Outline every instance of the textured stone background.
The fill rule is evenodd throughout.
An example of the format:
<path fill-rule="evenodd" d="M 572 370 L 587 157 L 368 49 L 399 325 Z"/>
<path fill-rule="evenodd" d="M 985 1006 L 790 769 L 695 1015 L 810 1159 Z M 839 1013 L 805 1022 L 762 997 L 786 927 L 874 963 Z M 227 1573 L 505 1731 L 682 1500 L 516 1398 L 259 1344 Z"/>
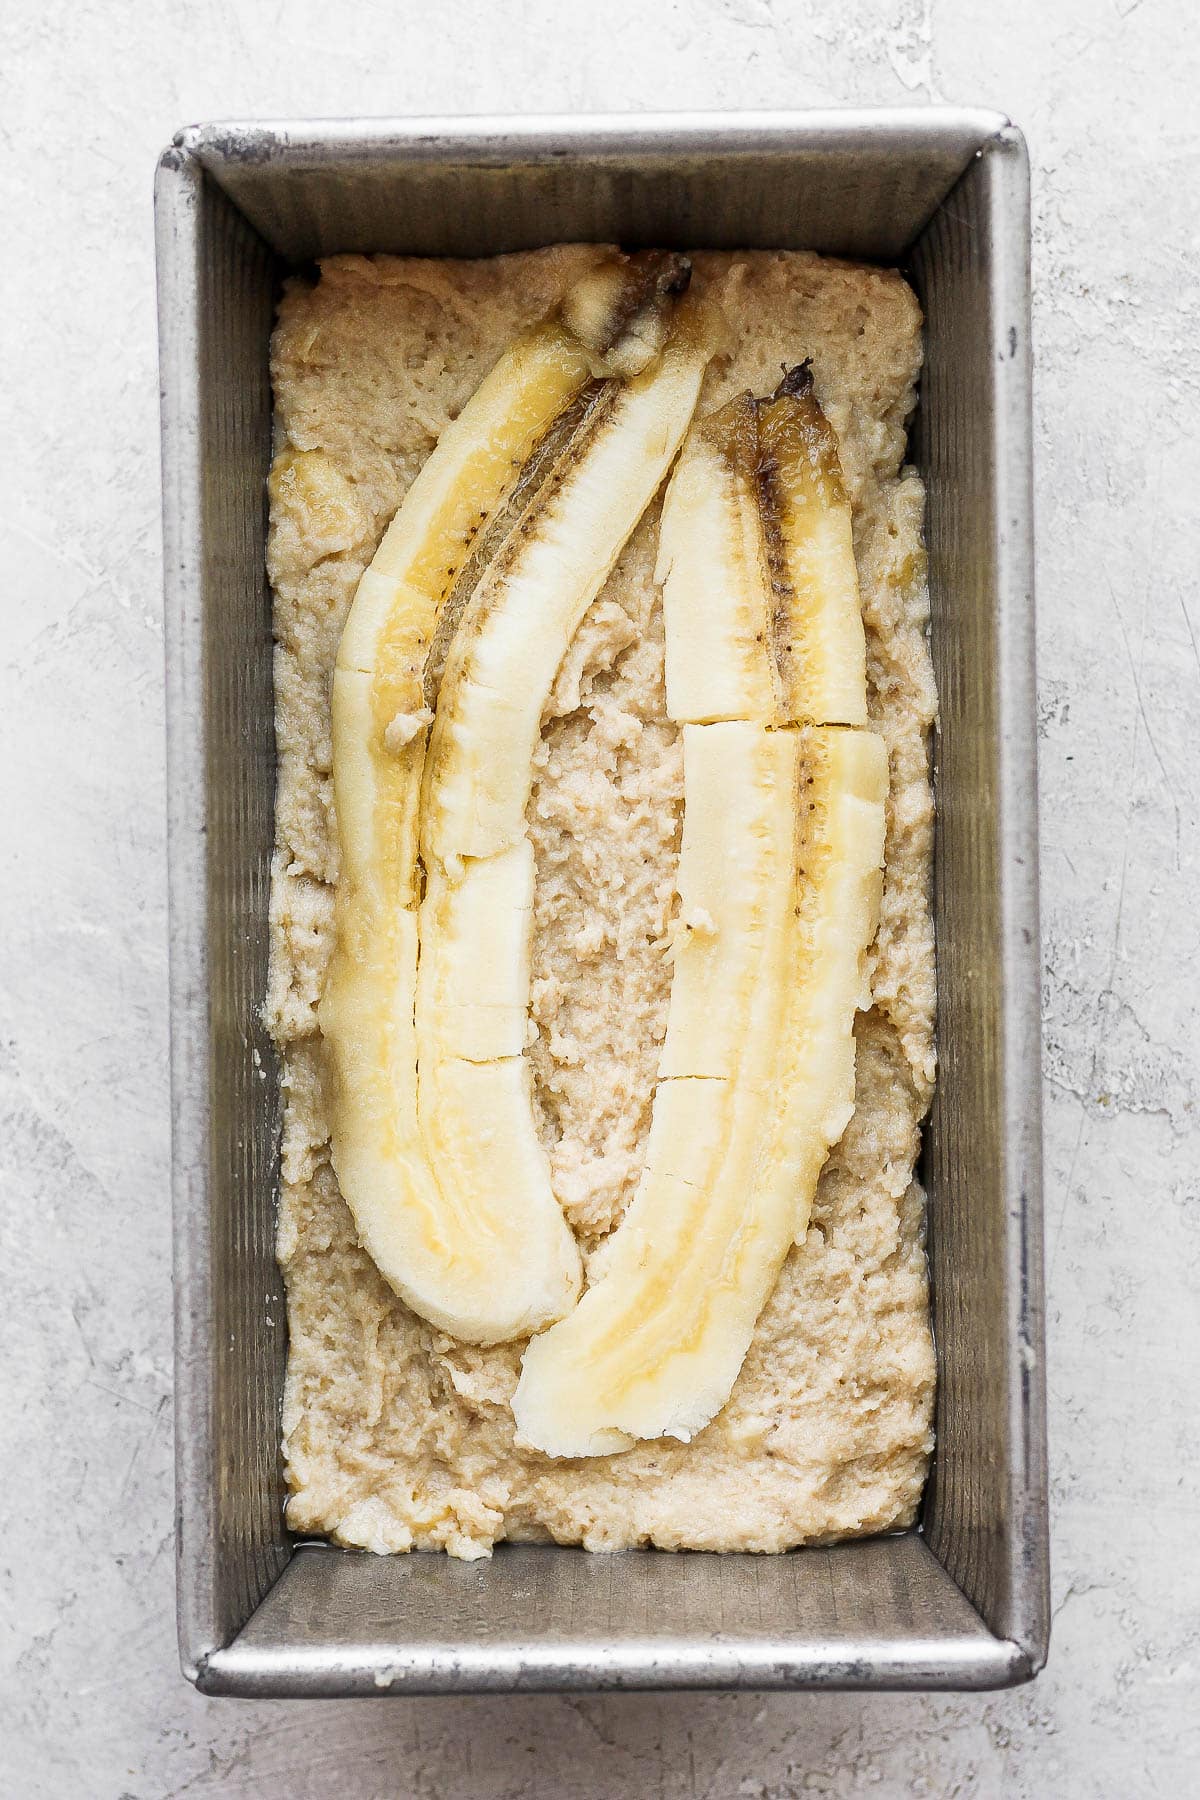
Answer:
<path fill-rule="evenodd" d="M 175 5 L 18 0 L 0 28 L 5 543 L 0 754 L 6 856 L 0 892 L 0 1114 L 3 1150 L 0 1461 L 8 1497 L 0 1560 L 0 1791 L 6 1796 L 512 1797 L 885 1795 L 1132 1796 L 1196 1793 L 1200 1763 L 1200 1569 L 1198 1565 L 1200 1177 L 1196 1122 L 1200 665 L 1196 555 L 1200 42 L 1186 0 L 949 0 L 455 0 L 425 8 L 388 0 L 193 0 Z M 1034 159 L 1050 1392 L 1054 1513 L 1054 1635 L 1048 1671 L 1029 1689 L 993 1697 L 644 1697 L 255 1705 L 198 1699 L 177 1674 L 173 1620 L 158 432 L 150 195 L 155 155 L 181 122 L 232 115 L 767 106 L 941 100 L 995 104 L 1026 128 Z"/>

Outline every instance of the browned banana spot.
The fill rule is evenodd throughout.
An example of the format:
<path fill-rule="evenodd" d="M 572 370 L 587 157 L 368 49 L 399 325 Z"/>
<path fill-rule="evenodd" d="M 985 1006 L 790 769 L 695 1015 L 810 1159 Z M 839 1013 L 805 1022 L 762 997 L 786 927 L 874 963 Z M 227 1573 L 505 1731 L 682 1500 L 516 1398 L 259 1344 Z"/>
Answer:
<path fill-rule="evenodd" d="M 847 503 L 836 436 L 815 397 L 810 358 L 785 371 L 773 394 L 764 398 L 743 392 L 702 422 L 699 429 L 720 453 L 736 479 L 744 481 L 754 496 L 760 522 L 771 592 L 767 644 L 781 696 L 793 688 L 798 645 L 790 628 L 797 600 L 790 570 L 786 527 L 789 513 L 798 503 L 828 507 Z"/>
<path fill-rule="evenodd" d="M 620 383 L 591 378 L 552 422 L 530 452 L 504 502 L 473 539 L 469 552 L 441 606 L 424 668 L 425 705 L 435 708 L 451 642 L 484 574 L 503 569 L 521 538 L 558 484 L 585 453 L 593 433 L 611 411 Z"/>
<path fill-rule="evenodd" d="M 672 301 L 687 290 L 691 277 L 691 260 L 677 252 L 643 251 L 603 264 L 576 284 L 563 302 L 562 320 L 598 362 L 594 373 L 615 375 L 628 379 L 642 372 L 661 350 L 666 340 Z"/>

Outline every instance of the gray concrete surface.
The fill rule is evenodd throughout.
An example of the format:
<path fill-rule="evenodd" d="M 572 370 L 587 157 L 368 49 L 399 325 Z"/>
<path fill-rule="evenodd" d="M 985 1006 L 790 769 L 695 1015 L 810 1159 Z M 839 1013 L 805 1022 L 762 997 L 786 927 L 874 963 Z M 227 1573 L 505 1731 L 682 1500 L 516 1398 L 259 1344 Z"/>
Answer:
<path fill-rule="evenodd" d="M 1196 1117 L 1200 692 L 1197 478 L 1200 43 L 1184 0 L 696 0 L 409 4 L 207 0 L 167 5 L 18 0 L 0 25 L 5 549 L 0 730 L 5 875 L 0 888 L 0 1107 L 4 1193 L 0 1227 L 0 1464 L 8 1497 L 0 1557 L 0 1794 L 38 1796 L 522 1797 L 883 1795 L 1146 1796 L 1200 1793 L 1200 1570 L 1198 1566 L 1200 1174 Z M 1027 129 L 1034 160 L 1051 1435 L 1054 1514 L 1054 1637 L 1048 1671 L 1029 1689 L 994 1697 L 650 1697 L 254 1705 L 200 1700 L 177 1674 L 173 1625 L 161 662 L 156 381 L 150 184 L 155 155 L 177 123 L 224 115 L 796 105 L 945 100 L 1003 106 Z"/>

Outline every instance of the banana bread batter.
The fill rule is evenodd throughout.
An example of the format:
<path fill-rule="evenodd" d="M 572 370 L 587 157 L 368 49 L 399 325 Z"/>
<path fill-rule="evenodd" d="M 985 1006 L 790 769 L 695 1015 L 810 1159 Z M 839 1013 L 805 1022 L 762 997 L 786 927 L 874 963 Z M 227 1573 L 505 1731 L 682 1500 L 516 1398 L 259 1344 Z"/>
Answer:
<path fill-rule="evenodd" d="M 348 256 L 325 261 L 318 281 L 289 284 L 273 345 L 277 451 L 271 483 L 270 575 L 275 594 L 278 790 L 268 1019 L 282 1058 L 285 1106 L 278 1249 L 288 1288 L 290 1343 L 283 1425 L 291 1527 L 381 1552 L 433 1547 L 472 1558 L 503 1538 L 552 1539 L 600 1550 L 633 1546 L 772 1551 L 905 1525 L 914 1518 L 930 1453 L 934 1373 L 923 1240 L 923 1196 L 912 1175 L 933 1083 L 934 961 L 929 897 L 933 815 L 926 746 L 936 704 L 927 649 L 921 482 L 902 463 L 921 351 L 918 303 L 897 274 L 797 253 L 697 254 L 692 281 L 718 299 L 731 325 L 727 352 L 708 369 L 701 414 L 742 390 L 770 391 L 782 365 L 812 357 L 818 398 L 838 435 L 854 521 L 866 629 L 871 725 L 886 738 L 891 766 L 885 885 L 869 1012 L 859 1015 L 856 1114 L 820 1179 L 806 1240 L 791 1252 L 726 1408 L 689 1444 L 660 1439 L 611 1457 L 559 1462 L 515 1447 L 509 1406 L 523 1345 L 463 1346 L 408 1312 L 361 1249 L 330 1165 L 317 1006 L 331 949 L 339 848 L 330 774 L 329 684 L 339 636 L 359 578 L 422 460 L 509 340 L 551 307 L 602 249 L 573 246 L 470 263 Z M 653 582 L 658 504 L 643 518 L 562 664 L 545 718 L 528 818 L 537 864 L 531 1002 L 537 1109 L 557 1193 L 587 1259 L 621 1217 L 637 1185 L 669 995 L 668 941 L 683 801 L 680 732 L 664 717 L 662 616 Z"/>

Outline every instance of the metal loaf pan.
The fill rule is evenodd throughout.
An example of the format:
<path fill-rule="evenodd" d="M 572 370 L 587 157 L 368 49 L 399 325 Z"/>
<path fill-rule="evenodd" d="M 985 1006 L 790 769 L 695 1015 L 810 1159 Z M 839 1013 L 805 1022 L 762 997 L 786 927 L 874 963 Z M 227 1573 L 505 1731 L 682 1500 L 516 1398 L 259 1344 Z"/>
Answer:
<path fill-rule="evenodd" d="M 162 369 L 168 710 L 180 1629 L 184 1670 L 206 1693 L 276 1696 L 619 1687 L 994 1687 L 1026 1680 L 1044 1661 L 1047 1637 L 1047 1513 L 1043 1407 L 1027 160 L 1020 133 L 992 112 L 925 110 L 732 116 L 226 124 L 183 130 L 161 159 L 156 189 Z M 511 1546 L 471 1566 L 428 1554 L 383 1559 L 289 1539 L 278 1447 L 286 1314 L 272 1248 L 279 1112 L 277 1073 L 261 1024 L 274 786 L 270 599 L 264 572 L 264 481 L 270 450 L 269 336 L 282 273 L 322 253 L 353 250 L 472 256 L 578 238 L 692 247 L 803 247 L 903 266 L 927 316 L 927 365 L 911 450 L 926 479 L 934 654 L 941 697 L 936 868 L 941 1077 L 925 1149 L 939 1385 L 936 1464 L 917 1531 L 765 1558 Z"/>

